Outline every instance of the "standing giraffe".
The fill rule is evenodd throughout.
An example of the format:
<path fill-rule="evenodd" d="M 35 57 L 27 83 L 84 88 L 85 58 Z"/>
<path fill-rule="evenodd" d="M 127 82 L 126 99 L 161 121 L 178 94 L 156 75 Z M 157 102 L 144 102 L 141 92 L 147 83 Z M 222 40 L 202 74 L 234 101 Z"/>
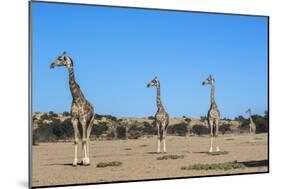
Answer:
<path fill-rule="evenodd" d="M 71 121 L 73 126 L 74 132 L 74 138 L 75 152 L 74 157 L 73 166 L 77 166 L 78 161 L 77 156 L 79 137 L 78 139 L 78 134 L 80 134 L 82 141 L 83 159 L 82 157 L 81 164 L 84 165 L 90 165 L 89 143 L 89 139 L 91 131 L 94 121 L 94 110 L 92 106 L 89 101 L 87 101 L 82 92 L 79 86 L 75 80 L 73 66 L 73 62 L 71 58 L 65 52 L 60 56 L 52 63 L 50 67 L 53 68 L 60 66 L 67 66 L 69 73 L 69 85 L 72 96 L 71 117 L 72 115 Z M 83 129 L 80 130 L 78 127 L 79 121 Z"/>
<path fill-rule="evenodd" d="M 249 113 L 249 121 L 250 119 L 249 128 L 250 134 L 255 134 L 256 132 L 256 125 L 253 120 L 252 117 L 251 113 L 251 109 L 249 107 L 246 111 L 246 113 Z"/>
<path fill-rule="evenodd" d="M 156 99 L 157 107 L 157 111 L 155 115 L 155 122 L 158 132 L 158 142 L 157 153 L 159 153 L 161 152 L 160 147 L 162 140 L 163 142 L 163 152 L 166 153 L 166 143 L 165 139 L 168 126 L 169 122 L 169 116 L 167 112 L 165 110 L 161 102 L 160 93 L 160 83 L 157 79 L 157 77 L 154 78 L 154 79 L 150 81 L 147 85 L 148 88 L 153 86 L 157 88 L 157 101 Z"/>
<path fill-rule="evenodd" d="M 215 101 L 214 90 L 215 81 L 213 77 L 211 75 L 204 81 L 203 81 L 202 85 L 211 85 L 211 105 L 207 115 L 209 128 L 210 128 L 211 140 L 210 148 L 209 152 L 213 152 L 213 142 L 215 136 L 215 138 L 218 136 L 219 130 L 220 117 L 220 113 L 218 109 L 217 105 Z M 219 146 L 216 139 L 216 151 L 220 151 Z"/>

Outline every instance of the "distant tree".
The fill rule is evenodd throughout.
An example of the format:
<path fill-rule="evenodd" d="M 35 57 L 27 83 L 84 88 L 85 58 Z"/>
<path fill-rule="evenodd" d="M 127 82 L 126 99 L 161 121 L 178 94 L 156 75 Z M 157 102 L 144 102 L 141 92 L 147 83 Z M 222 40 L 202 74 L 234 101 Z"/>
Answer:
<path fill-rule="evenodd" d="M 156 118 L 153 116 L 149 116 L 148 119 L 150 120 L 154 120 Z"/>
<path fill-rule="evenodd" d="M 97 114 L 95 114 L 95 119 L 97 120 L 101 120 L 102 116 L 103 115 Z"/>
<path fill-rule="evenodd" d="M 205 116 L 200 116 L 200 120 L 204 122 L 205 121 L 207 120 L 207 117 Z"/>
<path fill-rule="evenodd" d="M 235 121 L 240 121 L 241 122 L 245 121 L 245 118 L 243 116 L 239 115 L 239 116 L 234 118 Z"/>
<path fill-rule="evenodd" d="M 70 116 L 70 113 L 66 111 L 61 114 L 64 116 Z"/>

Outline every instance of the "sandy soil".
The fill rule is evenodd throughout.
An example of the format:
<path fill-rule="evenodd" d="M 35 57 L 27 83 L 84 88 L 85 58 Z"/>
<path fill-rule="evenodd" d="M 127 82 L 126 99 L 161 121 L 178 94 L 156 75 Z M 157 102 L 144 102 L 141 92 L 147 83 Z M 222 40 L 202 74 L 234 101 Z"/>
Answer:
<path fill-rule="evenodd" d="M 109 182 L 116 181 L 135 180 L 152 179 L 174 177 L 183 177 L 209 175 L 229 174 L 253 172 L 264 172 L 268 171 L 267 162 L 268 153 L 267 140 L 267 134 L 259 134 L 254 136 L 246 135 L 229 135 L 219 136 L 220 149 L 229 152 L 225 155 L 213 156 L 208 155 L 210 138 L 206 136 L 199 137 L 195 136 L 183 137 L 167 136 L 167 154 L 180 155 L 184 155 L 184 159 L 170 160 L 157 160 L 156 158 L 165 154 L 155 154 L 156 146 L 156 137 L 133 140 L 94 141 L 91 141 L 90 150 L 91 148 L 91 165 L 86 167 L 81 166 L 73 167 L 71 165 L 74 155 L 74 147 L 72 143 L 41 143 L 37 146 L 33 146 L 33 176 L 32 180 L 33 186 L 43 186 L 69 184 Z M 241 162 L 245 162 L 246 168 L 226 171 L 215 171 L 181 170 L 181 167 L 197 163 L 221 163 L 235 160 Z M 106 162 L 109 161 L 118 161 L 123 162 L 121 166 L 115 167 L 97 168 L 96 164 L 100 162 Z M 81 146 L 79 146 L 79 155 L 82 156 Z"/>

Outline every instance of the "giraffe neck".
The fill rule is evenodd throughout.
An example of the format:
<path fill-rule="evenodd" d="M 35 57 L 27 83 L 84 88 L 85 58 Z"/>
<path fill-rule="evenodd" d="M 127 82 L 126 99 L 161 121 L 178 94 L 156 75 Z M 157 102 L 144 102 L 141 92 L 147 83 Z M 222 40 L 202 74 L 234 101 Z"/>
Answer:
<path fill-rule="evenodd" d="M 211 105 L 216 104 L 215 100 L 214 91 L 214 84 L 212 84 L 211 91 Z"/>
<path fill-rule="evenodd" d="M 69 75 L 69 85 L 72 96 L 74 101 L 75 101 L 79 99 L 83 98 L 83 95 L 81 90 L 80 89 L 79 85 L 76 83 L 75 78 L 73 67 L 74 66 L 70 66 L 68 67 Z"/>
<path fill-rule="evenodd" d="M 253 118 L 252 120 L 251 112 L 249 112 L 249 118 L 251 123 L 253 123 Z"/>
<path fill-rule="evenodd" d="M 159 86 L 157 88 L 157 96 L 156 101 L 158 110 L 161 109 L 163 109 L 163 106 L 161 102 L 160 91 L 160 83 Z"/>

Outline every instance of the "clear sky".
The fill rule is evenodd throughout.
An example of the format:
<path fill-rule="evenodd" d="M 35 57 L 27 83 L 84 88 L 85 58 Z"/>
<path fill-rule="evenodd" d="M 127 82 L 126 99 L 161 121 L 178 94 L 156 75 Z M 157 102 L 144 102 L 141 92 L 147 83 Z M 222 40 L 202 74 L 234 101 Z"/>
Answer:
<path fill-rule="evenodd" d="M 73 59 L 76 79 L 86 97 L 94 106 L 96 114 L 109 114 L 120 117 L 141 117 L 154 115 L 156 111 L 156 88 L 146 88 L 146 84 L 157 75 L 161 83 L 161 97 L 165 108 L 171 117 L 180 117 L 184 115 L 188 117 L 206 116 L 210 103 L 211 86 L 202 86 L 202 81 L 212 74 L 215 79 L 215 96 L 222 117 L 232 118 L 238 115 L 248 116 L 244 113 L 248 107 L 252 107 L 252 113 L 263 114 L 268 105 L 267 82 L 268 71 L 267 62 L 267 17 L 244 16 L 151 10 L 56 4 L 32 2 L 32 27 L 33 111 L 53 111 L 58 112 L 69 111 L 72 99 L 68 84 L 68 72 L 66 68 L 62 67 L 50 70 L 50 63 L 65 51 Z"/>

